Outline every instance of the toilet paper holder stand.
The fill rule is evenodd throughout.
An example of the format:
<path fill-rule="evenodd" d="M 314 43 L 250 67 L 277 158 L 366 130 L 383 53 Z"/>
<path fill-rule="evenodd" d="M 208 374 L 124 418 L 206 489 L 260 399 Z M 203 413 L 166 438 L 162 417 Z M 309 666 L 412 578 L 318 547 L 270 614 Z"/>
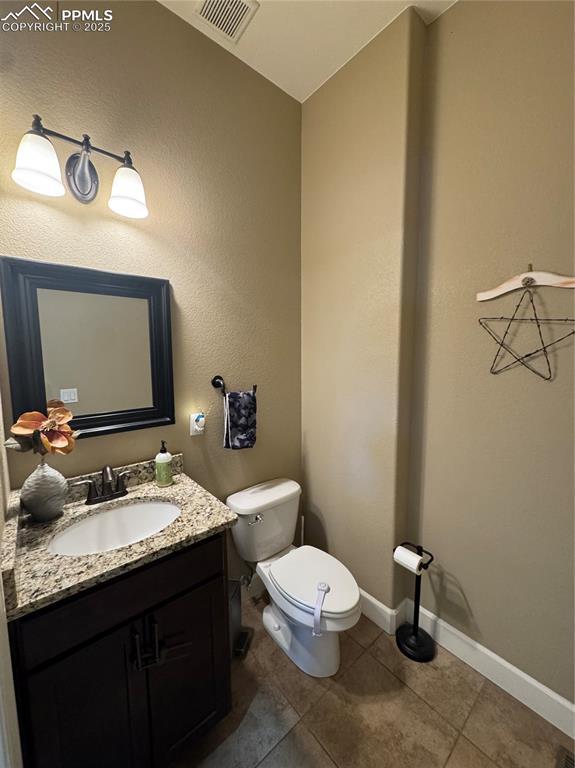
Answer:
<path fill-rule="evenodd" d="M 414 604 L 413 621 L 402 624 L 396 631 L 396 643 L 400 651 L 408 658 L 417 662 L 423 663 L 432 661 L 436 653 L 436 644 L 434 639 L 424 630 L 419 625 L 419 620 L 421 589 L 421 572 L 416 574 Z M 413 548 L 421 558 L 426 554 L 429 558 L 420 564 L 421 571 L 427 570 L 434 560 L 434 555 L 420 545 L 409 542 L 402 542 L 399 546 Z"/>

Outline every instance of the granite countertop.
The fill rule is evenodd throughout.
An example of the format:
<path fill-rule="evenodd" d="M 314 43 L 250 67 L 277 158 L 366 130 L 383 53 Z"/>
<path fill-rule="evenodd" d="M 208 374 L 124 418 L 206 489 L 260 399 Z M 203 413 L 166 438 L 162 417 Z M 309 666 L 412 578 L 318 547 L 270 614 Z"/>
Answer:
<path fill-rule="evenodd" d="M 20 513 L 19 492 L 11 492 L 9 511 L 2 539 L 1 568 L 8 620 L 13 620 L 183 548 L 222 531 L 234 524 L 238 517 L 229 508 L 183 473 L 174 475 L 174 484 L 166 488 L 159 488 L 141 473 L 125 497 L 87 507 L 82 500 L 73 500 L 65 506 L 63 516 L 48 523 L 31 523 Z M 181 511 L 181 516 L 161 531 L 139 542 L 107 552 L 78 556 L 68 556 L 49 553 L 48 545 L 54 535 L 75 523 L 99 512 L 137 501 L 158 501 L 175 503 Z M 69 484 L 78 478 L 71 478 Z"/>

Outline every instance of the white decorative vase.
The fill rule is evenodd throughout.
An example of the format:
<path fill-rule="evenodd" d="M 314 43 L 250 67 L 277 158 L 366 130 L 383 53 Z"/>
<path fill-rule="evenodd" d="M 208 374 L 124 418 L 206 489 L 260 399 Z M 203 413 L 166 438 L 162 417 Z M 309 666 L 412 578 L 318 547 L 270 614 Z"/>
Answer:
<path fill-rule="evenodd" d="M 43 456 L 40 463 L 25 481 L 21 489 L 20 497 L 22 506 L 32 516 L 35 521 L 46 522 L 59 517 L 63 512 L 63 507 L 67 496 L 68 486 L 65 477 L 46 463 Z"/>

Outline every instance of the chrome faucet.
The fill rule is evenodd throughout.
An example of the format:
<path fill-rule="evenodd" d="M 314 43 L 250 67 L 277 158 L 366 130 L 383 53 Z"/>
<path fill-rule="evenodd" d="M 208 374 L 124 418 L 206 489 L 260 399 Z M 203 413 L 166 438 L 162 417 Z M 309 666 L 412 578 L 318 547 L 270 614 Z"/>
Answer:
<path fill-rule="evenodd" d="M 88 492 L 85 504 L 90 505 L 125 496 L 128 492 L 126 485 L 126 478 L 130 475 L 130 471 L 125 471 L 116 475 L 113 469 L 109 465 L 105 465 L 101 472 L 101 488 L 99 492 L 95 481 L 90 479 L 79 481 L 72 485 L 76 486 L 88 484 Z"/>

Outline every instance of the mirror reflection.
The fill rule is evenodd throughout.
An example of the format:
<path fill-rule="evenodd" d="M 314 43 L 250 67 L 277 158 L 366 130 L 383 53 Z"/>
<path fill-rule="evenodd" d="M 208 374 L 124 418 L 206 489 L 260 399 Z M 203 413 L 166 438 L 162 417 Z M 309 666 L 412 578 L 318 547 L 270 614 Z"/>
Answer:
<path fill-rule="evenodd" d="M 70 406 L 76 416 L 151 407 L 153 403 L 148 299 L 142 298 L 39 288 L 37 292 L 39 318 L 45 385 L 47 399 L 58 399 Z"/>

